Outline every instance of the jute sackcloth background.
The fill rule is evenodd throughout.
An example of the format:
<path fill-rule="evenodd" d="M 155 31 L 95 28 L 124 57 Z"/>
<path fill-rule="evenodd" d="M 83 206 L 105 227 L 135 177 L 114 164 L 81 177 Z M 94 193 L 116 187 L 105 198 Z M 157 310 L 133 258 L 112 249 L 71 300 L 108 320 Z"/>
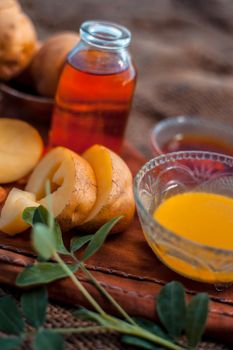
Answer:
<path fill-rule="evenodd" d="M 143 152 L 150 155 L 149 148 L 148 132 L 157 120 L 182 114 L 200 115 L 221 120 L 225 123 L 233 123 L 233 2 L 229 0 L 121 0 L 114 1 L 104 0 L 48 0 L 35 1 L 31 0 L 20 0 L 21 3 L 35 21 L 42 39 L 50 33 L 66 29 L 78 31 L 80 24 L 86 19 L 102 19 L 117 22 L 127 26 L 132 31 L 132 41 L 131 50 L 138 69 L 138 83 L 127 134 L 131 142 Z"/>
<path fill-rule="evenodd" d="M 95 331 L 97 332 L 79 334 L 77 335 L 67 335 L 65 338 L 65 350 L 116 350 L 133 349 L 132 347 L 128 347 L 120 342 L 120 337 L 116 332 Z M 72 309 L 62 307 L 59 305 L 50 304 L 47 311 L 47 316 L 46 321 L 44 326 L 49 329 L 54 328 L 60 328 L 83 327 L 92 326 L 96 324 L 94 322 L 81 320 L 73 316 Z M 229 350 L 231 349 L 223 345 L 212 343 L 214 342 L 202 342 L 199 346 L 197 350 Z M 11 289 L 7 288 L 0 288 L 0 296 L 4 296 L 7 292 L 7 294 L 13 294 L 19 306 L 20 293 Z M 25 341 L 24 345 L 22 346 L 20 350 L 32 350 L 31 346 L 29 341 Z"/>
<path fill-rule="evenodd" d="M 233 2 L 228 0 L 119 0 L 115 1 L 103 0 L 42 0 L 38 1 L 28 0 L 20 0 L 21 4 L 35 22 L 42 39 L 51 33 L 61 30 L 77 30 L 83 21 L 89 19 L 103 19 L 120 23 L 127 26 L 131 30 L 133 37 L 131 50 L 138 69 L 138 83 L 133 106 L 127 132 L 128 139 L 147 156 L 151 156 L 151 152 L 148 134 L 151 128 L 158 120 L 182 114 L 199 115 L 220 120 L 227 124 L 233 124 Z M 119 336 L 114 334 L 89 334 L 74 336 L 67 338 L 67 349 L 102 349 L 114 350 L 127 348 L 120 343 Z M 88 324 L 73 318 L 72 314 L 69 309 L 58 306 L 50 305 L 47 320 L 47 327 L 55 327 L 82 326 Z M 223 346 L 205 342 L 199 349 L 224 349 Z"/>

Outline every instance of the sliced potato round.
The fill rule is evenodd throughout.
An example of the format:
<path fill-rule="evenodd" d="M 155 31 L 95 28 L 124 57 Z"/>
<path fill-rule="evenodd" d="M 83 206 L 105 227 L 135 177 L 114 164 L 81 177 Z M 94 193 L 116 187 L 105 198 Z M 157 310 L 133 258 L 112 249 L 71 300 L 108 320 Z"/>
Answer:
<path fill-rule="evenodd" d="M 0 221 L 0 231 L 1 231 L 10 235 L 14 235 L 22 232 L 26 230 L 29 226 L 24 222 L 22 218 L 22 214 L 25 208 L 30 207 L 36 207 L 40 205 L 35 201 L 35 195 L 31 193 L 15 188 L 13 188 L 9 193 L 1 212 Z"/>
<path fill-rule="evenodd" d="M 0 118 L 0 183 L 2 184 L 16 181 L 28 174 L 35 166 L 41 157 L 43 150 L 43 142 L 37 130 L 27 123 L 21 120 L 4 118 Z"/>
<path fill-rule="evenodd" d="M 89 162 L 95 172 L 97 184 L 97 200 L 92 210 L 81 226 L 79 226 L 80 229 L 89 232 L 93 232 L 109 220 L 117 216 L 123 216 L 123 219 L 118 222 L 111 232 L 119 232 L 125 230 L 131 222 L 135 211 L 135 206 L 132 185 L 132 175 L 127 165 L 117 154 L 105 147 L 100 145 L 94 145 L 83 154 L 83 158 Z"/>
<path fill-rule="evenodd" d="M 84 220 L 91 210 L 96 200 L 96 182 L 94 173 L 89 163 L 78 155 L 67 148 L 57 147 L 52 150 L 42 159 L 34 170 L 29 179 L 26 190 L 35 194 L 38 202 L 49 209 L 50 202 L 53 214 L 56 218 L 64 231 L 68 230 L 80 223 Z M 45 187 L 48 180 L 51 188 L 51 194 L 46 195 Z"/>
<path fill-rule="evenodd" d="M 84 222 L 87 222 L 91 220 L 99 213 L 102 208 L 107 202 L 111 192 L 112 188 L 112 180 L 113 174 L 112 161 L 110 151 L 106 147 L 99 145 L 95 145 L 90 148 L 83 154 L 83 158 L 87 160 L 93 169 L 96 177 L 97 185 L 97 199 L 94 206 L 89 214 L 86 218 Z"/>

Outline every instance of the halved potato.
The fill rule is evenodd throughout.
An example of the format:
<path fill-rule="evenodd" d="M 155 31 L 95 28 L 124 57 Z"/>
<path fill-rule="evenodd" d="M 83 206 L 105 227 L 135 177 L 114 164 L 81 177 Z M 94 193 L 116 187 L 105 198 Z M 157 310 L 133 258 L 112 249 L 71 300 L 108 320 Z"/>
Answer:
<path fill-rule="evenodd" d="M 0 221 L 0 231 L 1 231 L 10 235 L 14 235 L 22 232 L 26 230 L 29 226 L 24 222 L 22 218 L 22 214 L 25 208 L 30 207 L 36 207 L 40 205 L 35 201 L 35 195 L 31 193 L 15 188 L 13 188 L 9 193 L 1 212 Z"/>
<path fill-rule="evenodd" d="M 50 209 L 50 202 L 53 214 L 57 219 L 63 230 L 64 231 L 68 230 L 84 221 L 84 220 L 93 207 L 96 200 L 96 182 L 94 173 L 88 162 L 75 153 L 68 149 L 63 147 L 57 147 L 52 150 L 42 159 L 34 170 L 29 179 L 26 190 L 35 194 L 37 201 L 42 205 Z M 46 195 L 45 187 L 48 180 L 50 183 L 51 191 L 51 195 Z"/>
<path fill-rule="evenodd" d="M 21 120 L 4 118 L 0 118 L 0 183 L 2 184 L 16 181 L 31 172 L 41 157 L 43 149 L 43 142 L 37 130 L 27 123 Z"/>
<path fill-rule="evenodd" d="M 113 229 L 111 233 L 118 232 L 125 230 L 131 222 L 135 211 L 135 206 L 132 185 L 132 175 L 126 163 L 115 153 L 106 147 L 99 145 L 94 145 L 83 154 L 83 158 L 89 162 L 95 173 L 97 184 L 97 200 L 92 210 L 86 218 L 83 224 L 78 227 L 82 230 L 93 232 L 109 220 L 117 216 L 123 215 L 124 217 Z"/>

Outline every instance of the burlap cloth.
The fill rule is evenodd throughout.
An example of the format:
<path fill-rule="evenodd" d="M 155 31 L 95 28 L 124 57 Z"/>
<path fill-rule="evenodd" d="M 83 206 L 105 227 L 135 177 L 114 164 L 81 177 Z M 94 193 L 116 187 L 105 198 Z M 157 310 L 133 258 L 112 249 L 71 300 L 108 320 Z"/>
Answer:
<path fill-rule="evenodd" d="M 150 157 L 150 147 L 148 132 L 159 119 L 184 114 L 199 115 L 224 121 L 224 123 L 233 123 L 233 1 L 227 0 L 121 0 L 114 1 L 102 0 L 58 0 L 43 0 L 39 1 L 19 0 L 35 22 L 42 38 L 54 31 L 68 29 L 77 31 L 81 23 L 87 19 L 103 19 L 118 22 L 128 27 L 132 33 L 132 40 L 131 51 L 138 70 L 138 80 L 135 98 L 128 128 L 127 136 L 133 144 Z M 56 11 L 56 17 L 52 14 Z"/>
<path fill-rule="evenodd" d="M 90 18 L 100 18 L 119 22 L 129 27 L 133 34 L 133 41 L 132 50 L 139 72 L 138 84 L 127 135 L 131 142 L 145 154 L 150 155 L 150 147 L 148 139 L 148 132 L 157 120 L 182 114 L 200 115 L 204 117 L 214 118 L 229 124 L 233 123 L 233 2 L 228 0 L 119 0 L 114 2 L 106 0 L 78 0 L 59 0 L 42 1 L 20 0 L 22 4 L 36 23 L 42 37 L 59 29 L 69 29 L 76 30 L 84 19 Z M 118 334 L 95 334 L 73 336 L 67 339 L 67 349 L 103 349 L 114 350 L 127 348 L 120 343 Z M 58 306 L 50 305 L 47 320 L 47 327 L 79 326 L 87 324 L 74 318 L 69 310 Z M 225 347 L 211 343 L 204 343 L 199 349 L 226 349 Z"/>
<path fill-rule="evenodd" d="M 104 331 L 97 331 L 90 333 L 86 333 L 75 335 L 71 335 L 65 336 L 65 350 L 115 350 L 134 349 L 133 347 L 129 347 L 124 344 L 120 341 L 120 335 L 114 332 L 108 332 Z M 47 312 L 47 316 L 46 321 L 44 326 L 49 329 L 52 328 L 62 328 L 81 327 L 92 326 L 96 324 L 91 321 L 87 321 L 79 319 L 73 316 L 72 309 L 69 307 L 64 307 L 50 303 L 48 307 Z M 197 350 L 229 350 L 231 349 L 223 345 L 212 342 L 207 342 L 203 341 L 199 346 Z M 0 288 L 0 297 L 6 294 L 12 294 L 19 305 L 20 293 L 18 290 L 13 290 L 4 286 L 3 288 Z M 20 350 L 32 350 L 29 342 L 25 342 Z M 2 334 L 0 331 L 0 336 Z"/>
<path fill-rule="evenodd" d="M 133 51 L 138 66 L 139 76 L 134 107 L 127 134 L 132 142 L 149 155 L 150 144 L 147 136 L 149 131 L 159 119 L 181 115 L 197 115 L 221 121 L 227 124 L 233 125 L 233 21 L 233 2 L 226 0 L 155 0 L 150 3 L 146 0 L 142 3 L 147 9 L 136 17 L 135 13 L 131 24 L 135 33 L 133 43 Z"/>

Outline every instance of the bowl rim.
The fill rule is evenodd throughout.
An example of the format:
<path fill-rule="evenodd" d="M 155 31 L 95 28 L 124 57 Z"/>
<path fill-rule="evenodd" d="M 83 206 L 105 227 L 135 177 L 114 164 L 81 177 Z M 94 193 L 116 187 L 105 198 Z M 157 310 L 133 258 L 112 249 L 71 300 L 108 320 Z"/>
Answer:
<path fill-rule="evenodd" d="M 26 93 L 16 89 L 10 86 L 6 83 L 2 82 L 0 82 L 0 93 L 2 92 L 14 97 L 26 100 L 32 102 L 32 101 L 35 102 L 46 104 L 54 104 L 54 99 L 52 98 L 47 97 L 43 96 L 38 96 Z"/>
<path fill-rule="evenodd" d="M 209 117 L 204 117 L 192 115 L 180 115 L 172 117 L 166 118 L 160 121 L 154 125 L 150 131 L 150 142 L 153 149 L 155 151 L 159 154 L 164 154 L 160 146 L 157 141 L 157 136 L 161 131 L 165 131 L 167 127 L 170 127 L 180 125 L 188 125 L 192 126 L 193 125 L 203 127 L 210 130 L 215 130 L 227 134 L 233 138 L 233 126 L 229 124 L 224 125 L 218 121 L 210 119 Z"/>
<path fill-rule="evenodd" d="M 233 165 L 233 157 L 226 155 L 214 152 L 202 151 L 178 151 L 159 155 L 151 159 L 142 166 L 137 173 L 134 179 L 133 187 L 134 195 L 135 200 L 137 209 L 142 212 L 150 224 L 155 225 L 172 237 L 177 241 L 182 241 L 182 242 L 200 249 L 208 251 L 215 254 L 224 254 L 228 256 L 233 256 L 233 249 L 228 249 L 218 248 L 208 245 L 199 243 L 192 240 L 179 235 L 174 232 L 169 230 L 166 228 L 153 218 L 153 217 L 146 209 L 142 203 L 138 192 L 138 188 L 141 178 L 150 170 L 154 168 L 159 165 L 159 161 L 165 162 L 175 156 L 183 156 L 187 155 L 186 159 L 190 159 L 190 156 L 195 155 L 195 160 L 198 153 L 202 157 L 206 156 L 211 157 L 216 157 L 213 160 L 223 161 L 223 159 L 231 160 Z M 177 158 L 176 161 L 180 161 Z"/>

